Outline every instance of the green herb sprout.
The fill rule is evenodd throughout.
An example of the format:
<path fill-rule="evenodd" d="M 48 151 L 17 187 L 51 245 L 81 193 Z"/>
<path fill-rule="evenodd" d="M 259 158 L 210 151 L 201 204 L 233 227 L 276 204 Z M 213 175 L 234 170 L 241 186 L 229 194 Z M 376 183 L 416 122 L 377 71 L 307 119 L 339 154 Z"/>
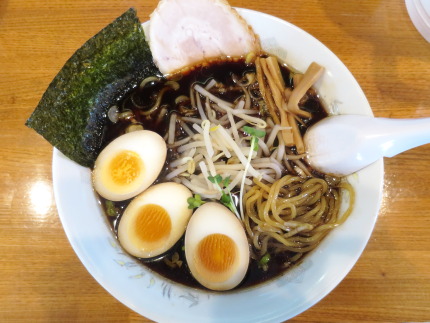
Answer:
<path fill-rule="evenodd" d="M 230 192 L 227 188 L 231 181 L 229 176 L 224 179 L 223 179 L 221 175 L 217 174 L 216 176 L 208 176 L 208 180 L 217 186 L 219 190 L 220 190 L 222 194 L 220 200 L 221 203 L 227 207 L 235 214 L 239 217 L 239 215 L 235 205 L 234 202 L 233 198 Z"/>
<path fill-rule="evenodd" d="M 191 209 L 197 208 L 206 202 L 202 200 L 200 195 L 199 194 L 195 194 L 194 196 L 187 199 L 188 204 L 188 208 Z"/>
<path fill-rule="evenodd" d="M 251 136 L 250 149 L 250 150 L 245 168 L 244 173 L 241 184 L 239 198 L 240 214 L 240 218 L 243 222 L 244 220 L 243 203 L 242 203 L 244 187 L 246 177 L 248 169 L 251 164 L 252 154 L 253 156 L 253 151 L 258 151 L 259 148 L 258 141 L 260 138 L 264 138 L 266 134 L 267 133 L 263 130 L 247 126 L 244 126 L 242 129 L 245 133 Z"/>

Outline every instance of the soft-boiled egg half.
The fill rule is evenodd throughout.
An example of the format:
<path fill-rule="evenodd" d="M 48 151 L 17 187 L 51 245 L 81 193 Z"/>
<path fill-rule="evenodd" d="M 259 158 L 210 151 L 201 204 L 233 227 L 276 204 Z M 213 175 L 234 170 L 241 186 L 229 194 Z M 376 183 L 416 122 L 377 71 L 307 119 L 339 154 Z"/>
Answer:
<path fill-rule="evenodd" d="M 162 137 L 153 131 L 143 130 L 139 130 L 122 135 L 111 142 L 103 149 L 96 160 L 93 172 L 93 181 L 95 190 L 103 197 L 112 201 L 122 201 L 133 197 L 142 192 L 154 182 L 163 168 L 166 159 L 167 149 L 166 144 Z"/>
<path fill-rule="evenodd" d="M 244 229 L 237 217 L 228 209 L 219 203 L 213 202 L 209 202 L 204 204 L 197 209 L 191 218 L 188 225 L 185 236 L 185 252 L 187 263 L 192 274 L 197 281 L 207 288 L 214 290 L 228 290 L 237 286 L 243 279 L 248 269 L 250 253 L 246 234 Z"/>
<path fill-rule="evenodd" d="M 181 184 L 170 182 L 154 185 L 133 199 L 124 212 L 120 220 L 118 231 L 118 238 L 121 245 L 127 252 L 134 256 L 141 258 L 149 258 L 157 256 L 167 251 L 180 239 L 184 232 L 192 212 L 188 207 L 187 199 L 193 196 L 188 188 Z"/>

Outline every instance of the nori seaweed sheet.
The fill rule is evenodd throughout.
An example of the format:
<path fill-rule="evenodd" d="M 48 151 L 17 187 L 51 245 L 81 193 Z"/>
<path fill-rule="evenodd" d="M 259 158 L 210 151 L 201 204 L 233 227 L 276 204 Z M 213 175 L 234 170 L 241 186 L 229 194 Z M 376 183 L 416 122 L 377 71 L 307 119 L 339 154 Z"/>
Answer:
<path fill-rule="evenodd" d="M 44 94 L 35 110 L 25 124 L 41 134 L 44 138 L 68 157 L 83 166 L 92 167 L 102 147 L 104 130 L 108 122 L 107 113 L 108 108 L 138 84 L 140 80 L 151 75 L 161 75 L 154 63 L 150 50 L 145 38 L 144 32 L 135 10 L 131 8 L 89 40 L 73 54 L 53 80 Z"/>

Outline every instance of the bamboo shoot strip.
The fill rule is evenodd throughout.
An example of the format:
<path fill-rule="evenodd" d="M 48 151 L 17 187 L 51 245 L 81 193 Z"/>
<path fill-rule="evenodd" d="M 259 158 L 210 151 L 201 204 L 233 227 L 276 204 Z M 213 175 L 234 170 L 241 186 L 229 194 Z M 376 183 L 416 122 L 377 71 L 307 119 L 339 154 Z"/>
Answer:
<path fill-rule="evenodd" d="M 299 108 L 298 104 L 301 98 L 305 95 L 307 91 L 320 77 L 324 73 L 324 69 L 325 68 L 314 62 L 312 62 L 306 71 L 299 83 L 294 89 L 291 94 L 287 107 L 290 112 L 299 114 L 296 111 L 303 111 Z"/>

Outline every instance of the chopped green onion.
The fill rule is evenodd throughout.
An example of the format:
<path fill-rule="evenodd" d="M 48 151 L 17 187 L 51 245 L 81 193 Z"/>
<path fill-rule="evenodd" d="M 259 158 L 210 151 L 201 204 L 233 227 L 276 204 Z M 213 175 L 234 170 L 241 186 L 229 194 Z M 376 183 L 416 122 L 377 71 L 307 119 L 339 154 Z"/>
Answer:
<path fill-rule="evenodd" d="M 117 212 L 113 201 L 107 200 L 106 200 L 105 204 L 106 208 L 106 212 L 108 216 L 112 216 L 112 217 L 117 215 Z"/>
<path fill-rule="evenodd" d="M 266 266 L 269 262 L 271 258 L 271 257 L 269 253 L 266 253 L 259 261 L 259 266 Z"/>

